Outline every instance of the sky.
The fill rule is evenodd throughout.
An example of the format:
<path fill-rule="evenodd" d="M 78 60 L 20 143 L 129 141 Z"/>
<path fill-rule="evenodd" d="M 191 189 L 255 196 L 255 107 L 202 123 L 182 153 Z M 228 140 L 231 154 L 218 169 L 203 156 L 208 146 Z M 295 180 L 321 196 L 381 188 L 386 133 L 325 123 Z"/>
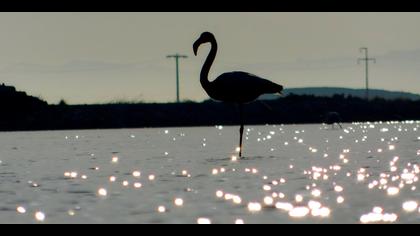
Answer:
<path fill-rule="evenodd" d="M 195 57 L 192 51 L 192 45 L 202 32 L 209 31 L 215 35 L 219 48 L 216 59 L 209 76 L 211 80 L 225 72 L 237 70 L 246 71 L 282 84 L 285 88 L 323 86 L 334 86 L 354 88 L 363 88 L 365 83 L 365 69 L 363 64 L 357 65 L 357 58 L 363 57 L 359 47 L 369 47 L 369 56 L 376 58 L 377 62 L 369 67 L 370 83 L 373 88 L 420 93 L 420 31 L 418 25 L 420 21 L 420 13 L 284 13 L 280 12 L 266 13 L 249 13 L 215 12 L 185 13 L 181 12 L 85 13 L 14 13 L 0 12 L 0 81 L 54 104 L 63 99 L 69 104 L 90 104 L 117 101 L 171 102 L 176 99 L 175 74 L 175 61 L 165 56 L 176 53 L 185 54 L 188 58 L 180 60 L 180 92 L 182 100 L 202 101 L 208 98 L 198 81 L 201 67 L 209 51 L 209 45 L 203 45 Z"/>

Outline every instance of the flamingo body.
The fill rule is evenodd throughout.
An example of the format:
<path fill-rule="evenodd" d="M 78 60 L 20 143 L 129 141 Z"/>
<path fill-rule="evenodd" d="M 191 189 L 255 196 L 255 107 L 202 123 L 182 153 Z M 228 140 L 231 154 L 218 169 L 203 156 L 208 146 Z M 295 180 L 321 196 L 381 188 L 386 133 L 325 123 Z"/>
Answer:
<path fill-rule="evenodd" d="M 253 101 L 263 94 L 268 93 L 275 93 L 280 90 L 280 86 L 270 81 L 249 73 L 240 71 L 235 71 L 231 72 L 224 73 L 215 79 L 214 81 L 210 82 L 210 87 L 207 92 L 210 97 L 216 100 L 227 102 L 238 103 L 248 103 Z"/>

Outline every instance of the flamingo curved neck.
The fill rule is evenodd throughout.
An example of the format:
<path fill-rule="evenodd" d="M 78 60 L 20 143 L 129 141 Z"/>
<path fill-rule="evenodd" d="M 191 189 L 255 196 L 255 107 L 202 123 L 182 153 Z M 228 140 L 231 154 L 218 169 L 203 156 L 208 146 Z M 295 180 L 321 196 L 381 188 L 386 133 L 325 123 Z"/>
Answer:
<path fill-rule="evenodd" d="M 211 45 L 211 49 L 203 65 L 200 75 L 200 81 L 202 86 L 206 91 L 207 93 L 210 88 L 210 83 L 208 77 L 209 72 L 212 65 L 215 59 L 217 51 L 217 43 L 215 39 L 213 39 L 210 41 Z"/>

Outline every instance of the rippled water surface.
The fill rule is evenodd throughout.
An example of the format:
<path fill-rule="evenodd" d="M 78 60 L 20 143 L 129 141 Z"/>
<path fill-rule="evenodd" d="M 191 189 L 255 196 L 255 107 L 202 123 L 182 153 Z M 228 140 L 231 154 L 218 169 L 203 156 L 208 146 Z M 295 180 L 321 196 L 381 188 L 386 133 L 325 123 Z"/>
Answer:
<path fill-rule="evenodd" d="M 283 125 L 245 126 L 244 156 L 244 160 L 237 159 L 238 127 L 221 127 L 101 130 L 34 132 L 12 132 L 0 133 L 0 223 L 420 223 L 420 187 L 418 181 L 420 170 L 420 121 L 364 123 L 343 124 L 343 130 L 324 125 Z"/>

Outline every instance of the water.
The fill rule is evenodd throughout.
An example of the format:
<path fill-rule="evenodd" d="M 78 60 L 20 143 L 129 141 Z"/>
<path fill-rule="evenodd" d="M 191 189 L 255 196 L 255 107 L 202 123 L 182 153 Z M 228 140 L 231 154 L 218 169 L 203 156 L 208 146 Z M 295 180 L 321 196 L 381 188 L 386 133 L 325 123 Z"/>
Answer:
<path fill-rule="evenodd" d="M 0 134 L 0 223 L 337 223 L 420 223 L 419 205 L 420 201 L 418 178 L 420 171 L 418 162 L 420 158 L 420 122 L 345 123 L 342 131 L 323 125 L 286 125 L 246 126 L 244 138 L 244 160 L 237 160 L 238 127 L 221 127 L 101 130 L 38 132 L 9 132 Z"/>

